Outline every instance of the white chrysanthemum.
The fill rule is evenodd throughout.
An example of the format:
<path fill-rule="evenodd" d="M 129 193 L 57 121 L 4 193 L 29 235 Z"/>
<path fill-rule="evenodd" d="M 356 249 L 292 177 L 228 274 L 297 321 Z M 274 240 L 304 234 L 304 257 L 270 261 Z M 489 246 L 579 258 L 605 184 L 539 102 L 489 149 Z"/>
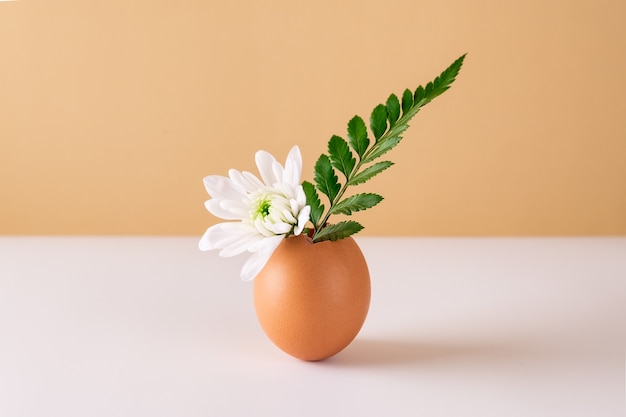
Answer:
<path fill-rule="evenodd" d="M 302 156 L 298 147 L 294 146 L 289 153 L 284 168 L 269 152 L 257 151 L 255 158 L 262 181 L 252 174 L 231 169 L 228 177 L 213 175 L 204 178 L 204 185 L 212 198 L 205 203 L 206 208 L 214 215 L 226 220 L 238 220 L 238 222 L 227 222 L 216 224 L 208 229 L 199 242 L 199 248 L 204 251 L 216 249 L 220 249 L 220 256 L 233 256 L 247 251 L 253 253 L 242 268 L 241 277 L 245 280 L 252 280 L 266 263 L 283 238 L 290 234 L 299 235 L 309 219 L 310 207 L 306 205 L 306 199 L 301 183 Z"/>

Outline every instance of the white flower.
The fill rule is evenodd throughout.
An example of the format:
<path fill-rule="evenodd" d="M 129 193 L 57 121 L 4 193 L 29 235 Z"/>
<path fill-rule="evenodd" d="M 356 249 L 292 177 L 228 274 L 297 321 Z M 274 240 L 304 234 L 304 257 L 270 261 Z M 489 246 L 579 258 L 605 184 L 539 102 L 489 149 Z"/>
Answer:
<path fill-rule="evenodd" d="M 212 198 L 205 203 L 206 208 L 214 215 L 226 220 L 238 220 L 238 222 L 225 222 L 214 225 L 207 230 L 199 242 L 199 248 L 204 251 L 216 249 L 220 249 L 220 256 L 228 257 L 240 254 L 247 251 L 253 254 L 242 267 L 241 278 L 247 281 L 253 279 L 266 263 L 283 238 L 290 234 L 299 235 L 309 219 L 310 207 L 306 205 L 306 199 L 301 183 L 302 157 L 298 147 L 294 146 L 288 154 L 284 168 L 269 152 L 257 151 L 255 159 L 262 181 L 249 172 L 241 172 L 233 169 L 229 170 L 229 177 L 215 175 L 204 177 L 204 184 L 206 189 Z"/>

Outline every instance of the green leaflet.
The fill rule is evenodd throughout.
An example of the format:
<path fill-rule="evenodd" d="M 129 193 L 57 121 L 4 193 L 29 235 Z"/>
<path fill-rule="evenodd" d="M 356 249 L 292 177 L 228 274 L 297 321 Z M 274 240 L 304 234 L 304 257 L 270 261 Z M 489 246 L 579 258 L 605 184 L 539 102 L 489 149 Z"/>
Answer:
<path fill-rule="evenodd" d="M 424 97 L 425 95 L 425 91 L 423 87 L 422 86 L 418 86 L 414 94 L 414 101 L 415 103 L 419 103 Z"/>
<path fill-rule="evenodd" d="M 348 186 L 362 184 L 394 164 L 389 161 L 373 162 L 398 145 L 405 130 L 409 127 L 408 123 L 419 111 L 424 106 L 447 90 L 455 80 L 463 64 L 466 55 L 462 55 L 425 87 L 418 86 L 413 93 L 410 89 L 405 89 L 400 99 L 395 94 L 391 94 L 384 105 L 380 104 L 372 110 L 369 127 L 374 139 L 372 144 L 369 139 L 367 126 L 361 117 L 355 115 L 347 125 L 348 141 L 338 136 L 331 137 L 328 146 L 328 155 L 322 154 L 315 165 L 314 186 L 310 183 L 303 183 L 308 204 L 311 206 L 311 220 L 314 226 L 313 241 L 336 240 L 349 236 L 361 230 L 363 226 L 356 222 L 348 221 L 327 225 L 330 214 L 339 214 L 350 215 L 354 212 L 368 209 L 379 203 L 383 199 L 379 194 L 365 193 L 357 194 L 342 200 Z M 324 215 L 324 207 L 321 203 L 317 191 L 326 195 L 329 199 L 330 205 Z M 346 181 L 340 185 L 336 171 L 342 173 Z"/>
<path fill-rule="evenodd" d="M 331 165 L 344 174 L 347 179 L 350 176 L 357 160 L 353 157 L 348 144 L 344 139 L 338 136 L 334 135 L 330 140 L 328 144 L 328 149 Z"/>
<path fill-rule="evenodd" d="M 367 135 L 367 129 L 365 124 L 362 118 L 358 116 L 354 116 L 348 123 L 347 130 L 350 145 L 355 151 L 358 155 L 360 159 L 367 149 L 369 145 L 369 139 Z"/>
<path fill-rule="evenodd" d="M 387 128 L 387 109 L 385 105 L 380 104 L 376 106 L 372 112 L 370 119 L 370 127 L 375 138 L 377 140 L 382 136 Z"/>
<path fill-rule="evenodd" d="M 413 105 L 413 96 L 412 92 L 408 89 L 405 89 L 402 96 L 402 108 L 403 114 L 405 114 L 410 110 Z"/>
<path fill-rule="evenodd" d="M 328 240 L 333 241 L 345 238 L 349 236 L 358 232 L 363 229 L 362 225 L 355 221 L 343 221 L 336 224 L 327 225 L 327 226 L 320 230 L 314 235 L 313 240 L 315 242 L 319 242 Z"/>
<path fill-rule="evenodd" d="M 400 116 L 400 103 L 397 96 L 395 94 L 391 94 L 387 100 L 386 104 L 387 116 L 391 128 L 394 126 Z"/>
<path fill-rule="evenodd" d="M 377 194 L 369 193 L 361 193 L 349 197 L 341 201 L 331 208 L 331 214 L 339 214 L 350 215 L 354 212 L 364 210 L 374 206 L 384 199 L 383 197 Z"/>
<path fill-rule="evenodd" d="M 317 224 L 322 215 L 324 211 L 324 205 L 322 205 L 314 185 L 307 181 L 303 181 L 302 185 L 306 198 L 307 205 L 311 206 L 310 219 L 313 224 Z"/>
<path fill-rule="evenodd" d="M 466 54 L 464 54 L 456 60 L 433 81 L 427 84 L 424 94 L 428 101 L 429 102 L 449 89 L 451 85 L 455 80 L 463 64 Z"/>
<path fill-rule="evenodd" d="M 366 168 L 351 178 L 348 185 L 357 185 L 365 182 L 374 176 L 393 165 L 394 163 L 390 161 L 380 161 Z"/>
<path fill-rule="evenodd" d="M 336 176 L 328 156 L 322 153 L 315 165 L 315 171 L 314 180 L 317 186 L 317 189 L 328 197 L 331 202 L 331 205 L 341 188 L 338 182 L 338 177 Z"/>

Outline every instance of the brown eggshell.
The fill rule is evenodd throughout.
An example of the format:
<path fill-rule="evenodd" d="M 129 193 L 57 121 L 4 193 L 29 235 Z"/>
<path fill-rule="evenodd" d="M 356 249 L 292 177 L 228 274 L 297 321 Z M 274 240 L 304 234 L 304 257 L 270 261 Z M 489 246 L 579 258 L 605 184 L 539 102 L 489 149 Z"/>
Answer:
<path fill-rule="evenodd" d="M 355 338 L 362 326 L 369 308 L 371 291 L 369 273 L 365 259 L 357 244 L 352 238 L 314 243 L 306 236 L 288 237 L 281 243 L 254 281 L 254 300 L 257 316 L 262 328 L 273 343 L 288 354 L 305 361 L 315 361 L 327 358 L 341 351 Z"/>

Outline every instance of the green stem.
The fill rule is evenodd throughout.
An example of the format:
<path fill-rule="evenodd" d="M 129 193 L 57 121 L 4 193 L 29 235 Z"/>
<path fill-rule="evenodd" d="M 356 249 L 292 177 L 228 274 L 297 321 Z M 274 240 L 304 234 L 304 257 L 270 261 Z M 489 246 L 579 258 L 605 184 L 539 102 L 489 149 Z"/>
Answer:
<path fill-rule="evenodd" d="M 322 228 L 326 223 L 328 219 L 332 213 L 332 208 L 338 203 L 345 192 L 349 185 L 350 180 L 358 173 L 358 171 L 362 165 L 362 159 L 359 159 L 359 161 L 354 168 L 346 178 L 346 182 L 344 183 L 335 197 L 330 203 L 330 206 L 327 212 L 320 222 L 315 227 L 316 232 Z"/>

